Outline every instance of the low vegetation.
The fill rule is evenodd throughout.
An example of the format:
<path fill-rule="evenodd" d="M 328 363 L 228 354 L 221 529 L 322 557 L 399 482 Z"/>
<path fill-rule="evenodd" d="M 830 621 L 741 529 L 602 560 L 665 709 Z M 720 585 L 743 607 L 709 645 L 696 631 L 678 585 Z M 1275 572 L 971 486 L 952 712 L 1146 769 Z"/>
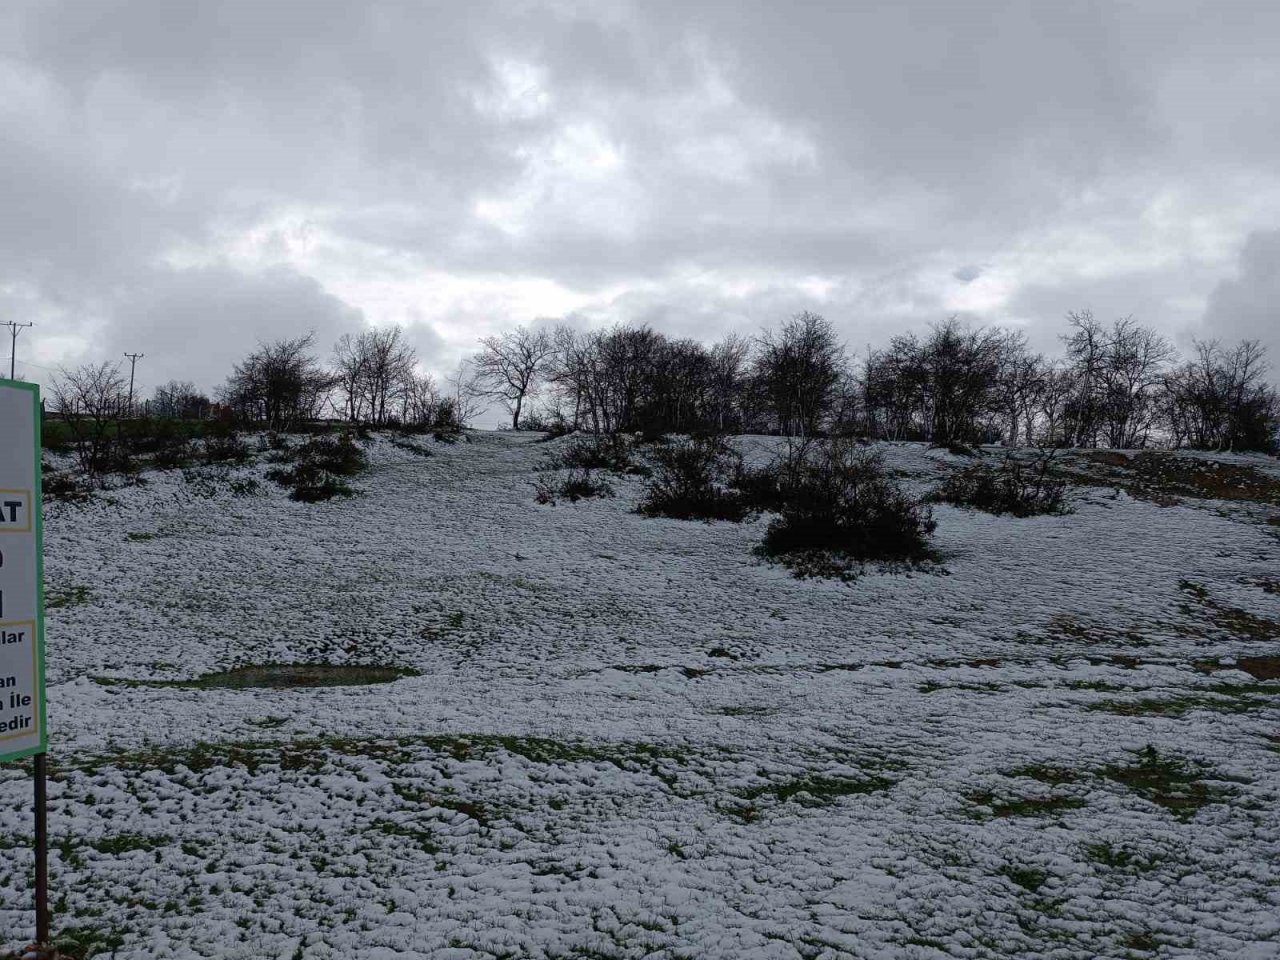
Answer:
<path fill-rule="evenodd" d="M 996 465 L 983 462 L 974 463 L 950 474 L 930 496 L 933 501 L 971 508 L 998 515 L 1006 514 L 1019 517 L 1064 513 L 1067 509 L 1066 482 L 1052 474 L 1053 454 L 1043 452 L 1028 464 L 1009 453 Z"/>
<path fill-rule="evenodd" d="M 328 436 L 315 437 L 296 447 L 281 452 L 278 458 L 292 465 L 269 470 L 267 477 L 290 489 L 290 498 L 303 502 L 317 502 L 340 496 L 350 496 L 355 492 L 345 480 L 363 472 L 367 467 L 367 456 L 349 435 L 345 433 L 336 437 Z"/>
<path fill-rule="evenodd" d="M 741 468 L 741 457 L 726 441 L 718 437 L 696 437 L 663 440 L 652 447 L 648 455 L 652 470 L 638 508 L 643 515 L 690 520 L 718 520 L 741 521 L 751 512 L 746 499 L 728 486 Z"/>
<path fill-rule="evenodd" d="M 567 475 L 561 475 L 549 470 L 535 482 L 535 498 L 537 503 L 545 505 L 555 505 L 561 501 L 574 502 L 585 499 L 613 496 L 614 491 L 612 485 L 590 468 L 579 467 L 571 470 Z"/>
<path fill-rule="evenodd" d="M 849 571 L 851 564 L 865 561 L 918 562 L 934 558 L 929 542 L 936 525 L 928 506 L 905 493 L 891 476 L 879 454 L 846 440 L 835 440 L 813 445 L 780 467 L 778 516 L 770 522 L 759 551 L 790 566 L 799 574 Z"/>
<path fill-rule="evenodd" d="M 1146 745 L 1130 763 L 1109 765 L 1098 772 L 1101 776 L 1158 806 L 1180 819 L 1189 819 L 1205 806 L 1223 799 L 1230 790 L 1217 781 L 1203 764 L 1173 756 L 1160 754 L 1154 746 Z"/>
<path fill-rule="evenodd" d="M 633 436 L 621 433 L 593 434 L 576 438 L 549 460 L 548 467 L 605 471 L 621 475 L 645 475 L 650 471 L 640 458 L 640 442 Z"/>

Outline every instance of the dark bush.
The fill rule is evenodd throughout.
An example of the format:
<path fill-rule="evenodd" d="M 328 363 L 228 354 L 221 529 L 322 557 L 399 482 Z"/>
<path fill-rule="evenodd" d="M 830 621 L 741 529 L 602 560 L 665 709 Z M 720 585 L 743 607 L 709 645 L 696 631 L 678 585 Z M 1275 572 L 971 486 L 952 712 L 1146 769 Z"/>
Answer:
<path fill-rule="evenodd" d="M 130 453 L 151 457 L 154 466 L 164 469 L 182 466 L 191 460 L 193 453 L 192 435 L 195 425 L 185 424 L 169 418 L 147 418 L 124 422 L 121 428 L 122 440 Z"/>
<path fill-rule="evenodd" d="M 351 496 L 354 492 L 343 478 L 357 475 L 367 469 L 367 458 L 363 450 L 352 440 L 350 435 L 345 433 L 338 436 L 317 436 L 294 448 L 281 453 L 281 459 L 293 464 L 289 467 L 279 467 L 268 472 L 267 478 L 291 489 L 291 499 L 307 502 L 327 500 L 337 496 Z"/>
<path fill-rule="evenodd" d="M 92 495 L 92 486 L 82 479 L 78 478 L 69 471 L 58 471 L 45 462 L 42 472 L 42 496 L 45 501 L 76 501 L 85 499 Z"/>
<path fill-rule="evenodd" d="M 1066 482 L 1052 477 L 1050 470 L 1053 460 L 1053 454 L 1042 454 L 1029 464 L 1008 455 L 996 466 L 976 462 L 948 476 L 930 496 L 933 501 L 973 508 L 998 515 L 1007 514 L 1020 517 L 1066 512 Z"/>
<path fill-rule="evenodd" d="M 730 486 L 739 493 L 747 507 L 760 512 L 779 512 L 782 508 L 787 490 L 795 484 L 800 471 L 807 462 L 812 446 L 812 441 L 792 440 L 783 452 L 761 467 L 750 468 L 740 461 Z"/>
<path fill-rule="evenodd" d="M 574 427 L 562 416 L 555 413 L 546 413 L 534 412 L 522 418 L 518 429 L 526 431 L 542 432 L 546 436 L 538 438 L 538 442 L 545 442 L 556 439 L 574 432 Z"/>
<path fill-rule="evenodd" d="M 624 475 L 648 475 L 650 469 L 640 462 L 638 455 L 638 443 L 635 438 L 625 434 L 594 434 L 578 438 L 551 460 L 552 467 L 575 468 L 594 470 L 603 470 Z"/>
<path fill-rule="evenodd" d="M 592 470 L 584 468 L 576 468 L 570 472 L 568 476 L 562 477 L 550 473 L 535 482 L 535 500 L 541 504 L 554 505 L 561 501 L 576 502 L 583 499 L 613 496 L 613 488 L 607 481 L 594 475 Z"/>
<path fill-rule="evenodd" d="M 249 447 L 237 433 L 233 425 L 223 421 L 214 421 L 209 426 L 205 436 L 203 454 L 206 463 L 224 463 L 228 462 L 243 463 L 251 457 Z"/>
<path fill-rule="evenodd" d="M 741 456 L 721 438 L 690 438 L 663 441 L 655 445 L 648 455 L 653 468 L 638 509 L 641 514 L 682 519 L 741 521 L 751 512 L 743 496 L 728 487 L 741 468 Z"/>
<path fill-rule="evenodd" d="M 353 440 L 350 434 L 344 433 L 337 436 L 321 436 L 311 439 L 290 451 L 289 458 L 300 464 L 313 465 L 331 474 L 342 476 L 355 476 L 367 469 L 367 458 L 365 453 Z"/>
<path fill-rule="evenodd" d="M 52 452 L 62 454 L 72 452 L 72 436 L 66 424 L 46 416 L 42 421 L 41 432 L 41 438 L 42 446 Z"/>
<path fill-rule="evenodd" d="M 782 502 L 778 517 L 770 523 L 760 549 L 764 555 L 777 558 L 804 573 L 838 571 L 852 561 L 923 561 L 933 557 L 928 540 L 936 526 L 928 506 L 907 495 L 892 478 L 879 455 L 845 440 L 836 440 L 804 450 L 791 475 L 782 482 Z"/>

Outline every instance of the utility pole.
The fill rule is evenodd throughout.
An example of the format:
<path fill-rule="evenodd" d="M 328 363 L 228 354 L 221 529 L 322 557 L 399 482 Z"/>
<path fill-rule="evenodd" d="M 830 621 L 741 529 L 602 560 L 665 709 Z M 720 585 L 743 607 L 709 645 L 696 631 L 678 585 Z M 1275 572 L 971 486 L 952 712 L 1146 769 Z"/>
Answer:
<path fill-rule="evenodd" d="M 15 321 L 3 321 L 0 325 L 7 326 L 11 329 L 11 351 L 10 380 L 15 380 L 16 346 L 16 339 L 22 328 L 26 328 L 34 325 L 30 322 L 24 323 L 19 323 Z"/>
<path fill-rule="evenodd" d="M 134 377 L 137 359 L 144 358 L 145 354 L 139 353 L 132 354 L 125 352 L 123 355 L 131 360 L 131 367 L 130 382 L 128 398 L 128 413 L 131 417 L 133 413 Z"/>

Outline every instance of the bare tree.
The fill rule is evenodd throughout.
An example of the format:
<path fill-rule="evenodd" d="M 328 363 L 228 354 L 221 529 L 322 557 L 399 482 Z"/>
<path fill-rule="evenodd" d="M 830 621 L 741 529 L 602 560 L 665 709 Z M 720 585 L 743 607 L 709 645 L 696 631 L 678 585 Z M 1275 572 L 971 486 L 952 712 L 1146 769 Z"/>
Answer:
<path fill-rule="evenodd" d="M 87 364 L 71 369 L 62 369 L 53 386 L 54 409 L 66 425 L 73 440 L 83 472 L 90 478 L 96 478 L 114 466 L 120 435 L 120 427 L 128 407 L 128 383 L 118 364 L 103 362 L 98 364 Z"/>
<path fill-rule="evenodd" d="M 299 421 L 317 417 L 329 392 L 335 385 L 335 377 L 323 368 L 311 353 L 314 335 L 262 344 L 236 367 L 221 392 L 222 400 L 245 421 L 261 423 L 274 430 L 286 430 Z"/>
<path fill-rule="evenodd" d="M 414 378 L 417 359 L 415 351 L 405 342 L 402 331 L 398 326 L 364 331 L 355 336 L 346 333 L 335 345 L 333 365 L 334 377 L 345 415 L 351 421 L 384 425 L 394 416 Z"/>
<path fill-rule="evenodd" d="M 1115 322 L 1105 341 L 1103 376 L 1103 415 L 1108 443 L 1112 448 L 1127 448 L 1147 445 L 1157 415 L 1156 396 L 1167 366 L 1177 356 L 1171 344 L 1153 330 L 1143 326 L 1126 317 Z"/>
<path fill-rule="evenodd" d="M 200 391 L 191 382 L 172 380 L 156 388 L 151 403 L 151 413 L 159 417 L 175 419 L 202 419 L 208 416 L 212 406 L 208 397 Z"/>
<path fill-rule="evenodd" d="M 513 331 L 480 339 L 483 350 L 475 357 L 476 370 L 487 395 L 500 400 L 512 416 L 512 429 L 518 429 L 521 411 L 526 399 L 546 373 L 555 350 L 553 338 L 545 328 L 531 329 L 520 326 Z"/>
<path fill-rule="evenodd" d="M 721 433 L 740 423 L 741 403 L 749 370 L 751 351 L 751 340 L 747 337 L 731 333 L 714 345 L 710 352 L 710 388 L 712 411 L 717 428 Z"/>
<path fill-rule="evenodd" d="M 1264 348 L 1256 341 L 1245 341 L 1228 350 L 1215 340 L 1195 343 L 1196 357 L 1163 377 L 1161 399 L 1162 421 L 1174 445 L 1205 449 L 1228 449 L 1274 451 L 1277 445 L 1277 421 L 1280 417 L 1280 397 L 1266 378 L 1268 368 Z"/>
<path fill-rule="evenodd" d="M 446 378 L 449 388 L 448 402 L 452 405 L 454 418 L 458 427 L 466 427 L 483 409 L 485 399 L 487 395 L 485 386 L 473 361 L 468 359 L 462 359 L 458 364 L 453 373 Z"/>
<path fill-rule="evenodd" d="M 777 332 L 767 331 L 759 337 L 755 371 L 772 411 L 776 428 L 785 435 L 811 436 L 820 429 L 823 418 L 829 411 L 832 399 L 846 362 L 845 352 L 829 322 L 820 316 L 806 311 L 796 315 Z"/>

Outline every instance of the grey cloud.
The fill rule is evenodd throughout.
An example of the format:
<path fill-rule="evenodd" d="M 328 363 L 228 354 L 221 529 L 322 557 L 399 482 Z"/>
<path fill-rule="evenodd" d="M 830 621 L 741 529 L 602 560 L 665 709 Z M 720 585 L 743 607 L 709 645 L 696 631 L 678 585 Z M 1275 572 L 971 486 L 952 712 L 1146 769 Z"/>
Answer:
<path fill-rule="evenodd" d="M 1257 339 L 1267 346 L 1273 370 L 1280 366 L 1280 230 L 1251 233 L 1240 255 L 1237 276 L 1221 281 L 1212 291 L 1205 313 L 1203 326 L 1197 331 L 1202 339 L 1220 338 L 1224 340 Z"/>
<path fill-rule="evenodd" d="M 137 323 L 159 301 L 174 328 L 198 327 L 211 300 L 230 308 L 255 296 L 276 305 L 241 325 L 287 336 L 302 312 L 365 323 L 410 316 L 418 304 L 345 304 L 325 300 L 335 264 L 358 262 L 489 286 L 419 317 L 422 350 L 449 355 L 485 324 L 529 322 L 532 316 L 490 316 L 493 283 L 535 279 L 572 292 L 593 323 L 638 317 L 680 332 L 753 326 L 804 307 L 824 310 L 856 343 L 951 313 L 937 271 L 969 291 L 1001 275 L 1010 287 L 1005 303 L 978 319 L 1018 322 L 1050 342 L 1065 310 L 1092 300 L 1099 313 L 1133 313 L 1176 333 L 1198 327 L 1198 309 L 1230 264 L 1213 247 L 1123 264 L 1103 250 L 1093 264 L 1059 262 L 1051 241 L 1089 228 L 1138 246 L 1155 242 L 1135 228 L 1178 198 L 1215 196 L 1203 227 L 1224 234 L 1221 250 L 1280 217 L 1280 129 L 1256 109 L 1256 90 L 1279 78 L 1280 6 L 1264 3 L 984 3 L 790 4 L 748 0 L 610 3 L 321 0 L 311 3 L 25 0 L 9 5 L 0 40 L 0 302 L 20 302 L 106 343 L 164 331 Z M 333 248 L 317 263 L 294 258 L 286 245 L 266 243 L 236 262 L 232 247 L 286 213 L 313 222 Z M 175 249 L 227 267 L 184 274 L 162 266 Z M 1224 284 L 1210 311 L 1253 310 Z M 1009 272 L 1010 256 L 1030 248 L 1039 259 Z M 264 280 L 272 263 L 292 269 L 291 281 Z M 721 276 L 724 288 L 686 282 L 696 274 Z M 827 286 L 822 298 L 806 292 L 813 277 Z M 220 301 L 212 287 L 219 276 L 230 286 Z"/>
<path fill-rule="evenodd" d="M 326 357 L 340 335 L 362 328 L 364 320 L 361 312 L 324 291 L 315 280 L 278 267 L 252 276 L 223 266 L 158 272 L 136 285 L 114 307 L 115 321 L 108 336 L 94 346 L 112 360 L 126 350 L 144 352 L 147 358 L 138 365 L 143 384 L 151 386 L 172 379 L 192 380 L 206 390 L 220 386 L 235 365 L 261 341 L 315 333 L 316 352 Z"/>

